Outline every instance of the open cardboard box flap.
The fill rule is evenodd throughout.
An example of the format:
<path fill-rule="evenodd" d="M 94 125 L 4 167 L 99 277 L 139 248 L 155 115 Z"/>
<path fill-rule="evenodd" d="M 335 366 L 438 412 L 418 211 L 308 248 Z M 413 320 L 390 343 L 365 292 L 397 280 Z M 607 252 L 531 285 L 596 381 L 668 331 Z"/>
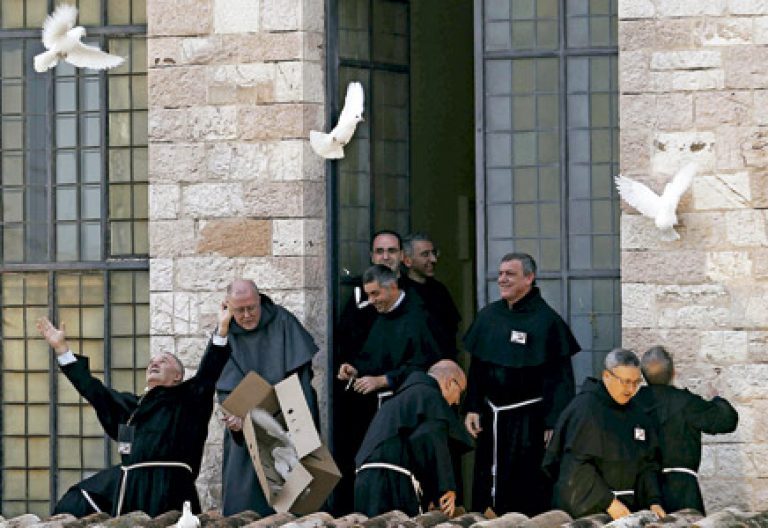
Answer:
<path fill-rule="evenodd" d="M 302 515 L 317 511 L 341 477 L 340 473 L 328 449 L 323 445 L 306 401 L 297 375 L 295 374 L 273 386 L 254 372 L 250 372 L 222 404 L 225 411 L 238 416 L 247 416 L 251 408 L 258 407 L 274 415 L 280 413 L 288 429 L 288 433 L 296 449 L 300 462 L 291 472 L 278 493 L 271 493 L 265 465 L 273 462 L 262 458 L 259 451 L 258 433 L 250 419 L 245 420 L 243 431 L 251 458 L 261 486 L 268 503 L 278 512 L 290 511 Z"/>

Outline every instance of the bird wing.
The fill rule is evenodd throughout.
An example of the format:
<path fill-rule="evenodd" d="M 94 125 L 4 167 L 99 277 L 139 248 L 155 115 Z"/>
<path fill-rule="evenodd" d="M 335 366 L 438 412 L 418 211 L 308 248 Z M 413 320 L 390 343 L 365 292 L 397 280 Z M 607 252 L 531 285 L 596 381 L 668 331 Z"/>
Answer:
<path fill-rule="evenodd" d="M 53 13 L 47 16 L 43 24 L 42 37 L 42 42 L 46 49 L 50 49 L 55 46 L 56 42 L 60 39 L 65 36 L 68 31 L 74 27 L 77 19 L 78 10 L 75 6 L 67 4 L 61 4 L 55 9 Z"/>
<path fill-rule="evenodd" d="M 80 44 L 68 53 L 65 60 L 77 67 L 96 69 L 108 69 L 118 66 L 124 62 L 124 58 L 119 56 L 107 53 L 94 46 Z"/>
<path fill-rule="evenodd" d="M 658 195 L 645 185 L 626 177 L 620 175 L 615 178 L 617 189 L 621 197 L 630 205 L 636 209 L 642 214 L 655 219 L 660 207 L 660 196 Z"/>
<path fill-rule="evenodd" d="M 698 165 L 693 162 L 687 164 L 678 171 L 670 182 L 666 185 L 662 196 L 665 201 L 671 204 L 676 208 L 679 201 L 682 196 L 691 185 L 694 177 L 698 169 Z"/>
<path fill-rule="evenodd" d="M 339 117 L 339 123 L 352 119 L 357 115 L 362 115 L 364 108 L 364 91 L 360 82 L 351 82 L 348 86 L 344 106 Z"/>

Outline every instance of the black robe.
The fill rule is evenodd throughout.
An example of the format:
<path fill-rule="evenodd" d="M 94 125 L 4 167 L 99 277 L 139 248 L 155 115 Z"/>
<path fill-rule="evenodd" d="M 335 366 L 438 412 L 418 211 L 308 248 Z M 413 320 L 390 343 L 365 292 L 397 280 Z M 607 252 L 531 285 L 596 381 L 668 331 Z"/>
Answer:
<path fill-rule="evenodd" d="M 708 401 L 688 391 L 667 385 L 650 385 L 640 389 L 635 401 L 650 413 L 658 429 L 662 461 L 662 468 L 686 468 L 698 473 L 701 457 L 701 433 L 718 434 L 734 432 L 738 423 L 738 414 L 731 404 L 722 398 L 718 397 Z M 673 512 L 689 507 L 705 513 L 703 500 L 697 478 L 684 472 L 662 472 L 661 481 L 663 500 L 662 504 L 666 511 Z"/>
<path fill-rule="evenodd" d="M 555 482 L 552 507 L 568 512 L 574 518 L 605 512 L 616 497 L 632 511 L 647 509 L 654 504 L 661 505 L 661 494 L 659 485 L 660 457 L 657 437 L 653 422 L 646 412 L 633 400 L 623 406 L 614 401 L 602 382 L 588 377 L 580 393 L 563 412 L 558 422 L 543 463 L 544 470 Z M 614 491 L 631 491 L 635 493 L 615 496 Z"/>
<path fill-rule="evenodd" d="M 565 322 L 542 298 L 536 286 L 510 309 L 504 300 L 493 302 L 480 311 L 463 340 L 472 357 L 469 371 L 468 390 L 463 410 L 480 414 L 482 431 L 478 434 L 473 485 L 473 511 L 483 511 L 490 506 L 497 514 L 514 511 L 534 515 L 548 509 L 550 490 L 540 468 L 544 452 L 544 431 L 553 428 L 559 414 L 571 400 L 575 391 L 571 357 L 581 349 Z M 493 476 L 493 415 L 488 400 L 498 407 L 539 398 L 543 401 L 498 413 L 496 498 L 492 498 Z M 513 331 L 524 333 L 525 344 L 511 341 Z M 522 341 L 522 335 L 516 334 L 516 341 Z"/>
<path fill-rule="evenodd" d="M 420 299 L 407 292 L 400 305 L 389 313 L 378 314 L 364 345 L 356 354 L 348 356 L 344 359 L 358 370 L 358 377 L 386 375 L 391 387 L 366 395 L 355 392 L 351 387 L 347 390 L 337 387 L 336 394 L 334 441 L 335 449 L 334 457 L 342 473 L 342 479 L 334 493 L 334 512 L 338 515 L 350 512 L 352 505 L 352 490 L 354 467 L 354 455 L 359 448 L 368 427 L 378 408 L 379 401 L 378 392 L 394 391 L 412 371 L 424 371 L 440 358 L 439 346 L 435 339 Z"/>
<path fill-rule="evenodd" d="M 245 330 L 232 321 L 229 338 L 232 348 L 232 356 L 215 386 L 222 402 L 250 371 L 256 372 L 268 382 L 273 385 L 297 372 L 306 399 L 317 425 L 318 410 L 315 392 L 311 385 L 312 373 L 312 358 L 318 349 L 311 336 L 291 313 L 274 303 L 266 296 L 261 294 L 261 314 L 258 326 L 252 330 Z M 226 517 L 249 509 L 263 515 L 270 515 L 275 512 L 268 504 L 262 491 L 241 431 L 234 433 L 227 428 L 223 442 L 222 481 L 222 512 Z"/>
<path fill-rule="evenodd" d="M 406 277 L 405 281 L 408 289 L 417 293 L 423 301 L 426 310 L 434 321 L 438 330 L 435 333 L 442 351 L 443 357 L 455 360 L 457 354 L 456 339 L 461 316 L 446 286 L 439 281 L 429 276 L 423 284 Z"/>
<path fill-rule="evenodd" d="M 60 367 L 75 388 L 93 407 L 107 435 L 115 441 L 118 437 L 118 427 L 132 416 L 131 425 L 135 427 L 134 438 L 130 455 L 121 455 L 122 467 L 144 462 L 181 462 L 190 465 L 192 472 L 182 468 L 166 467 L 137 468 L 128 472 L 121 511 L 117 513 L 119 489 L 122 472 L 120 465 L 105 469 L 71 488 L 57 505 L 53 513 L 69 512 L 79 516 L 95 512 L 83 499 L 83 489 L 100 508 L 114 516 L 139 509 L 153 517 L 170 510 L 181 510 L 185 501 L 190 501 L 193 513 L 200 513 L 200 503 L 194 483 L 199 471 L 210 418 L 212 413 L 215 382 L 230 356 L 230 346 L 210 346 L 202 358 L 196 374 L 190 379 L 171 387 L 157 386 L 141 396 L 113 390 L 91 375 L 87 357 L 77 356 L 77 362 Z"/>
<path fill-rule="evenodd" d="M 419 482 L 423 491 L 422 506 L 427 506 L 431 502 L 437 504 L 440 497 L 447 491 L 456 491 L 456 484 L 451 457 L 451 453 L 465 453 L 473 447 L 472 439 L 445 400 L 435 379 L 423 372 L 415 372 L 410 374 L 391 399 L 387 400 L 373 419 L 355 459 L 357 469 L 365 463 L 378 462 L 390 463 L 411 471 Z M 357 473 L 355 484 L 355 510 L 371 517 L 396 509 L 412 516 L 419 514 L 419 504 L 410 479 L 407 475 L 387 469 L 366 469 Z"/>

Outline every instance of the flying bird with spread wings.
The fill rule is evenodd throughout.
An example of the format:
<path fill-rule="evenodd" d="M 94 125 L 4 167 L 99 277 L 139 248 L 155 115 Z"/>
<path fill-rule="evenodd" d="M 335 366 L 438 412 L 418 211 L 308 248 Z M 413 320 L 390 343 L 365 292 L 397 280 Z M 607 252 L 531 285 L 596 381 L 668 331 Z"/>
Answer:
<path fill-rule="evenodd" d="M 653 219 L 656 226 L 660 231 L 660 238 L 664 241 L 674 241 L 680 238 L 673 226 L 678 224 L 676 210 L 682 196 L 691 185 L 698 168 L 696 163 L 690 162 L 677 172 L 670 182 L 666 184 L 664 190 L 660 196 L 643 184 L 621 175 L 615 178 L 616 186 L 621 197 L 630 205 L 639 211 L 642 215 Z"/>
<path fill-rule="evenodd" d="M 343 147 L 347 145 L 354 134 L 358 123 L 363 121 L 364 101 L 364 91 L 360 82 L 352 82 L 348 86 L 344 105 L 336 125 L 330 133 L 324 133 L 317 131 L 310 131 L 310 145 L 317 154 L 327 159 L 339 159 L 344 157 Z"/>
<path fill-rule="evenodd" d="M 101 70 L 116 67 L 124 62 L 124 58 L 104 52 L 97 47 L 84 44 L 80 41 L 86 34 L 85 28 L 81 26 L 75 27 L 78 11 L 74 5 L 61 4 L 44 20 L 42 34 L 42 42 L 47 51 L 35 56 L 34 61 L 34 67 L 37 72 L 44 72 L 57 65 L 61 59 L 77 67 Z"/>

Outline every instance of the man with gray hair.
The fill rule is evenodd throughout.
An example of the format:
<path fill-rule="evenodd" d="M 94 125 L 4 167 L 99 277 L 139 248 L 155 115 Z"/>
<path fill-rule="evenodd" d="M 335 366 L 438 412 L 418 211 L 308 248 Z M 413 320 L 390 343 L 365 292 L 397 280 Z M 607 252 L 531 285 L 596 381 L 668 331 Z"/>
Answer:
<path fill-rule="evenodd" d="M 555 482 L 552 507 L 566 511 L 574 518 L 606 512 L 615 520 L 641 509 L 650 509 L 660 517 L 666 516 L 661 504 L 659 451 L 656 433 L 651 419 L 633 400 L 642 381 L 639 359 L 632 351 L 616 347 L 606 356 L 601 380 L 587 377 L 580 392 L 563 412 L 558 421 L 552 440 L 547 449 L 543 465 L 545 471 Z"/>
<path fill-rule="evenodd" d="M 415 291 L 423 301 L 425 309 L 434 320 L 439 330 L 436 336 L 443 351 L 443 357 L 455 358 L 457 352 L 456 345 L 456 337 L 461 319 L 459 312 L 446 286 L 434 277 L 439 255 L 438 251 L 429 235 L 422 233 L 411 233 L 403 239 L 403 264 L 408 271 L 404 280 L 405 288 L 411 291 Z"/>
<path fill-rule="evenodd" d="M 709 401 L 684 389 L 672 386 L 675 373 L 672 357 L 663 346 L 654 346 L 645 352 L 641 361 L 641 368 L 648 385 L 640 389 L 636 399 L 654 418 L 658 430 L 662 461 L 662 473 L 661 484 L 664 508 L 672 512 L 691 507 L 705 514 L 703 499 L 696 475 L 701 461 L 701 433 L 714 434 L 730 433 L 736 429 L 738 422 L 738 413 L 728 401 L 714 394 Z"/>

